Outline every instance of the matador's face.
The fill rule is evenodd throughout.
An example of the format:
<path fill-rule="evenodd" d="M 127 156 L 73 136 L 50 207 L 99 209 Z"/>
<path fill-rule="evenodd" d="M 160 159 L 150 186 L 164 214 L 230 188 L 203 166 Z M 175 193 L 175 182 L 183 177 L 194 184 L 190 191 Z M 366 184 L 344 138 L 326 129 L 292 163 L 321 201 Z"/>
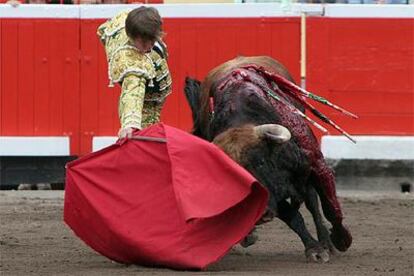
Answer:
<path fill-rule="evenodd" d="M 134 39 L 134 44 L 135 46 L 141 54 L 149 53 L 153 47 L 155 43 L 155 40 L 145 40 L 140 37 L 138 37 Z"/>

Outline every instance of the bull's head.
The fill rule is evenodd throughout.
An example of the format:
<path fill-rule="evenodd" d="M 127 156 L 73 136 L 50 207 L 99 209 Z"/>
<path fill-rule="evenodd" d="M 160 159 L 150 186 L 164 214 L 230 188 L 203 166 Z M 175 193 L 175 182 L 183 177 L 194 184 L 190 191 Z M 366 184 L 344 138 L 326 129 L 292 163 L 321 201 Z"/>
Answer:
<path fill-rule="evenodd" d="M 246 125 L 242 127 L 230 128 L 216 136 L 213 142 L 234 160 L 249 171 L 254 177 L 270 191 L 270 195 L 268 206 L 273 213 L 276 213 L 277 207 L 277 202 L 273 196 L 276 192 L 281 197 L 287 196 L 286 189 L 275 191 L 275 187 L 288 187 L 283 181 L 290 181 L 290 176 L 284 174 L 286 166 L 291 166 L 296 167 L 300 164 L 306 163 L 294 142 L 290 142 L 291 136 L 290 130 L 280 125 L 274 124 L 255 125 Z M 278 183 L 278 185 L 273 184 Z"/>
<path fill-rule="evenodd" d="M 225 152 L 234 160 L 244 166 L 249 160 L 248 152 L 254 148 L 259 147 L 264 144 L 273 144 L 275 145 L 282 144 L 290 140 L 291 135 L 288 129 L 280 125 L 274 124 L 266 124 L 257 126 L 249 125 L 235 128 L 231 128 L 216 136 L 213 143 L 220 147 Z"/>

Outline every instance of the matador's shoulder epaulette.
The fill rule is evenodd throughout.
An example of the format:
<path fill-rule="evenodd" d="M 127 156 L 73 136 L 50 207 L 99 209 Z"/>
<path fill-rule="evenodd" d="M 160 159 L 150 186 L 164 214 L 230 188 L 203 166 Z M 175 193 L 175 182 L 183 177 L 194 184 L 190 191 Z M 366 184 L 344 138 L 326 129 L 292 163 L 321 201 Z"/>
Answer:
<path fill-rule="evenodd" d="M 109 70 L 108 72 L 111 84 L 113 85 L 114 83 L 121 82 L 126 75 L 132 74 L 146 79 L 152 81 L 156 75 L 154 66 L 151 59 L 147 54 L 145 55 L 139 53 L 135 47 L 130 45 L 124 45 L 116 50 L 112 55 L 111 59 L 107 62 L 109 62 L 108 68 Z"/>
<path fill-rule="evenodd" d="M 97 33 L 104 45 L 107 57 L 108 65 L 108 74 L 110 82 L 109 86 L 113 86 L 114 83 L 121 82 L 127 74 L 132 74 L 147 79 L 151 81 L 155 76 L 155 70 L 150 56 L 139 53 L 137 49 L 130 40 L 126 34 L 125 29 L 125 21 L 128 15 L 129 11 L 123 11 L 97 28 Z"/>
<path fill-rule="evenodd" d="M 121 12 L 115 16 L 99 26 L 97 30 L 97 34 L 101 40 L 102 41 L 104 42 L 107 38 L 111 37 L 120 31 L 125 28 L 125 21 L 128 15 L 129 11 L 129 10 Z"/>

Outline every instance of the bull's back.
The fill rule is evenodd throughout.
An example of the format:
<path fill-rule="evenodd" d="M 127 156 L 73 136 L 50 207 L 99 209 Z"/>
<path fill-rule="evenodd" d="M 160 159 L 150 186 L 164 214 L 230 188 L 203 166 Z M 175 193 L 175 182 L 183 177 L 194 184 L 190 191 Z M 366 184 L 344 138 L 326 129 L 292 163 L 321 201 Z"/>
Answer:
<path fill-rule="evenodd" d="M 221 64 L 210 71 L 204 80 L 201 86 L 200 104 L 199 115 L 200 122 L 199 128 L 204 129 L 209 129 L 209 113 L 210 105 L 209 107 L 210 100 L 209 102 L 210 97 L 214 96 L 214 89 L 210 89 L 213 87 L 227 75 L 232 71 L 236 69 L 246 65 L 253 64 L 263 67 L 268 71 L 279 74 L 292 81 L 294 81 L 287 69 L 280 63 L 274 59 L 268 56 L 255 56 L 249 57 L 239 56 L 222 64 Z M 207 136 L 205 138 L 209 135 L 205 134 L 201 136 Z"/>
<path fill-rule="evenodd" d="M 274 59 L 268 56 L 255 56 L 249 57 L 239 56 L 222 64 L 218 66 L 211 70 L 207 76 L 204 81 L 204 84 L 209 91 L 211 86 L 216 82 L 223 78 L 228 73 L 233 70 L 249 64 L 253 64 L 264 67 L 266 70 L 277 73 L 283 76 L 292 81 L 294 81 L 287 69 L 280 63 Z"/>

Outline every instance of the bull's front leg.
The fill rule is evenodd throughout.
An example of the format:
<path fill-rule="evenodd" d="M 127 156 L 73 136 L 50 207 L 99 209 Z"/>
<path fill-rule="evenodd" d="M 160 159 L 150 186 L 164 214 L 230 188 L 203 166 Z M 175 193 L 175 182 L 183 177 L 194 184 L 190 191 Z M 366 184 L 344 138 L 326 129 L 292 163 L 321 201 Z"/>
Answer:
<path fill-rule="evenodd" d="M 240 243 L 241 246 L 246 248 L 256 243 L 259 238 L 256 229 L 256 227 L 254 227 L 250 232 Z M 272 221 L 275 216 L 275 212 L 273 211 L 268 207 L 264 214 L 263 214 L 261 218 L 256 224 L 257 225 L 263 224 Z"/>
<path fill-rule="evenodd" d="M 305 202 L 307 209 L 311 212 L 316 227 L 318 239 L 321 244 L 332 253 L 335 252 L 332 244 L 328 230 L 324 224 L 322 216 L 320 210 L 319 205 L 318 196 L 315 189 L 312 185 L 307 185 L 306 191 Z"/>
<path fill-rule="evenodd" d="M 283 201 L 278 202 L 278 217 L 286 223 L 294 232 L 298 234 L 303 243 L 305 247 L 305 254 L 308 261 L 316 262 L 320 263 L 324 263 L 329 261 L 329 255 L 328 250 L 323 247 L 318 241 L 313 238 L 307 229 L 305 225 L 304 220 L 298 209 L 291 206 L 287 201 L 283 200 Z"/>
<path fill-rule="evenodd" d="M 258 239 L 257 231 L 255 226 L 250 232 L 240 243 L 241 246 L 245 248 L 246 248 L 256 243 Z"/>

